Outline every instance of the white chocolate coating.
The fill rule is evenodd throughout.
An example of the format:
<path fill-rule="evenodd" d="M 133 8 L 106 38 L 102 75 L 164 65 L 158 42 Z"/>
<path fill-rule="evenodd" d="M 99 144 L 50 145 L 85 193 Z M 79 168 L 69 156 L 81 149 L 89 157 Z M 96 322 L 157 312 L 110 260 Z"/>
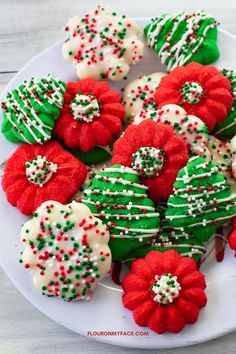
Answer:
<path fill-rule="evenodd" d="M 171 126 L 175 129 L 175 133 L 185 142 L 189 150 L 195 154 L 204 157 L 208 160 L 210 160 L 210 154 L 206 146 L 208 139 L 208 130 L 204 122 L 197 117 L 192 115 L 188 115 L 186 111 L 182 107 L 173 104 L 169 104 L 164 106 L 160 109 L 156 111 L 152 110 L 145 110 L 140 112 L 134 117 L 133 124 L 137 125 L 141 123 L 144 119 L 151 119 L 158 123 L 162 123 L 167 124 Z"/>
<path fill-rule="evenodd" d="M 232 169 L 233 176 L 236 178 L 236 135 L 235 135 L 230 142 L 231 157 Z"/>
<path fill-rule="evenodd" d="M 111 262 L 111 254 L 108 245 L 109 237 L 109 233 L 105 225 L 98 219 L 92 215 L 88 207 L 83 204 L 74 201 L 66 206 L 54 201 L 46 201 L 36 211 L 34 217 L 23 225 L 21 232 L 21 240 L 25 246 L 22 256 L 22 261 L 26 268 L 30 268 L 33 276 L 34 285 L 46 295 L 53 296 L 59 296 L 68 301 L 89 298 L 98 282 L 99 282 L 107 275 L 110 270 Z"/>
<path fill-rule="evenodd" d="M 118 81 L 126 77 L 130 70 L 130 65 L 136 63 L 142 58 L 144 46 L 142 41 L 139 40 L 140 30 L 136 23 L 132 19 L 116 14 L 112 9 L 99 6 L 88 14 L 81 18 L 77 16 L 69 20 L 65 28 L 68 37 L 63 46 L 62 50 L 64 59 L 69 62 L 73 62 L 76 68 L 77 76 L 81 79 L 89 77 L 98 80 L 106 77 L 114 81 Z"/>
<path fill-rule="evenodd" d="M 161 72 L 157 72 L 147 76 L 143 76 L 136 79 L 129 83 L 125 89 L 124 94 L 123 104 L 126 112 L 124 117 L 131 119 L 142 110 L 150 109 L 154 109 L 157 105 L 154 100 L 154 95 L 162 78 L 166 74 Z"/>
<path fill-rule="evenodd" d="M 207 147 L 211 154 L 211 159 L 214 164 L 218 167 L 219 171 L 223 173 L 226 178 L 228 183 L 231 187 L 234 193 L 236 190 L 236 181 L 233 170 L 233 163 L 231 167 L 232 146 L 232 142 L 231 140 L 231 144 L 228 142 L 223 142 L 211 135 L 209 135 L 209 139 L 208 142 Z"/>

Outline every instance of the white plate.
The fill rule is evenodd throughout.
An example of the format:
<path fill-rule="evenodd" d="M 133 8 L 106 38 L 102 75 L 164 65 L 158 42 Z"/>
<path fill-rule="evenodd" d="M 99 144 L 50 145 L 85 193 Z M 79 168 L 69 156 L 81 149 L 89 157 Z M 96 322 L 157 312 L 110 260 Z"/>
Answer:
<path fill-rule="evenodd" d="M 181 333 L 176 335 L 170 334 L 158 335 L 146 328 L 139 327 L 133 322 L 132 312 L 123 308 L 121 300 L 122 292 L 108 277 L 103 283 L 97 287 L 92 299 L 88 302 L 67 303 L 55 298 L 47 298 L 38 293 L 33 285 L 30 273 L 21 266 L 18 262 L 22 248 L 19 239 L 20 226 L 26 221 L 26 217 L 22 216 L 18 210 L 7 203 L 4 193 L 0 190 L 0 239 L 1 243 L 0 254 L 0 262 L 3 268 L 13 283 L 32 304 L 49 317 L 60 324 L 86 337 L 88 331 L 134 331 L 132 332 L 148 330 L 149 336 L 128 336 L 102 336 L 90 337 L 100 341 L 121 346 L 137 348 L 170 348 L 191 345 L 213 339 L 236 329 L 236 266 L 232 251 L 227 249 L 223 263 L 218 263 L 212 258 L 205 263 L 201 269 L 206 274 L 208 302 L 206 308 L 201 311 L 198 324 L 186 326 Z M 28 62 L 11 81 L 3 94 L 17 86 L 25 80 L 33 76 L 38 77 L 49 73 L 66 81 L 76 80 L 74 68 L 63 61 L 61 53 L 62 40 L 49 48 Z M 236 38 L 229 33 L 219 30 L 219 43 L 221 58 L 216 64 L 217 67 L 226 67 L 236 70 Z M 132 68 L 129 81 L 138 76 L 164 70 L 162 66 L 157 60 L 157 55 L 151 50 L 147 48 L 143 61 Z M 18 146 L 10 143 L 1 135 L 0 140 L 0 162 L 4 161 Z M 127 84 L 124 82 L 111 84 L 114 88 L 119 89 Z M 136 19 L 142 28 L 146 25 L 148 19 Z"/>

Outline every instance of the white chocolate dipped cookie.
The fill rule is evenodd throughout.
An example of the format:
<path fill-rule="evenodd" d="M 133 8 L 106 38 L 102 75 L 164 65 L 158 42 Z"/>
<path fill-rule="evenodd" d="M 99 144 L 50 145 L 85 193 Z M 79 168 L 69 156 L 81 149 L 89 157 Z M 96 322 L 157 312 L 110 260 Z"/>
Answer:
<path fill-rule="evenodd" d="M 175 132 L 186 144 L 188 148 L 193 154 L 202 156 L 208 160 L 210 159 L 210 154 L 206 146 L 208 139 L 208 131 L 207 127 L 202 120 L 195 116 L 188 114 L 182 107 L 172 104 L 163 106 L 160 110 L 144 110 L 140 112 L 134 117 L 133 124 L 137 125 L 141 123 L 144 119 L 151 119 L 156 122 L 166 124 L 171 126 L 174 128 Z"/>
<path fill-rule="evenodd" d="M 217 166 L 219 171 L 223 173 L 226 178 L 228 183 L 231 187 L 234 193 L 236 190 L 236 181 L 233 174 L 233 161 L 231 166 L 231 162 L 232 146 L 230 142 L 226 142 L 222 141 L 211 135 L 209 135 L 209 139 L 208 142 L 207 147 L 211 154 L 211 159 L 213 163 Z"/>
<path fill-rule="evenodd" d="M 166 74 L 161 72 L 157 72 L 146 76 L 142 76 L 134 80 L 128 84 L 124 91 L 124 95 L 123 104 L 126 112 L 125 116 L 128 121 L 133 119 L 132 118 L 142 110 L 154 109 L 157 107 L 157 103 L 154 100 L 154 95 L 160 82 L 162 77 Z"/>
<path fill-rule="evenodd" d="M 236 134 L 231 140 L 229 144 L 231 153 L 231 157 L 232 173 L 233 175 L 236 179 Z"/>
<path fill-rule="evenodd" d="M 94 10 L 82 17 L 77 16 L 70 19 L 64 29 L 67 34 L 67 38 L 64 43 L 62 50 L 64 59 L 69 62 L 73 62 L 76 69 L 77 75 L 80 79 L 89 77 L 97 80 L 105 78 L 108 78 L 114 81 L 118 81 L 126 78 L 130 70 L 130 65 L 136 63 L 142 59 L 144 46 L 143 42 L 139 38 L 140 30 L 136 23 L 131 19 L 118 14 L 111 9 L 98 6 Z"/>
<path fill-rule="evenodd" d="M 40 206 L 36 211 L 32 219 L 24 224 L 21 231 L 21 240 L 26 247 L 22 254 L 22 261 L 25 267 L 31 270 L 35 287 L 44 295 L 53 296 L 57 296 L 67 301 L 85 299 L 89 298 L 98 282 L 99 282 L 109 273 L 111 264 L 111 254 L 108 245 L 109 237 L 109 233 L 105 225 L 98 218 L 93 217 L 88 207 L 83 204 L 74 201 L 70 204 L 66 205 L 53 201 L 47 201 Z"/>

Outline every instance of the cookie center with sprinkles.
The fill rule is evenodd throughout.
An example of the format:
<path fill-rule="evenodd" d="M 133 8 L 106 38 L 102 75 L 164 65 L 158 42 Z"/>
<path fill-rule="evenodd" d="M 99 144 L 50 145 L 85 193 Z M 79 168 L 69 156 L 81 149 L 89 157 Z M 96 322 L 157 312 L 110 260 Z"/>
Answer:
<path fill-rule="evenodd" d="M 26 174 L 28 181 L 41 187 L 46 183 L 49 181 L 52 176 L 57 170 L 57 164 L 51 162 L 47 160 L 46 156 L 37 155 L 34 159 L 27 162 L 26 163 Z"/>
<path fill-rule="evenodd" d="M 174 299 L 178 297 L 181 289 L 181 287 L 178 281 L 177 282 L 177 277 L 169 273 L 164 274 L 166 275 L 156 275 L 155 277 L 155 281 L 152 286 L 151 289 L 151 293 L 153 296 L 153 300 L 161 305 L 165 305 L 173 303 L 173 299 Z"/>
<path fill-rule="evenodd" d="M 72 99 L 71 106 L 71 111 L 73 115 L 75 120 L 80 121 L 82 121 L 86 123 L 90 123 L 95 119 L 93 118 L 98 118 L 100 115 L 100 110 L 98 101 L 95 99 L 93 95 L 86 95 L 79 93 Z"/>
<path fill-rule="evenodd" d="M 194 104 L 198 103 L 204 96 L 204 90 L 202 86 L 199 83 L 195 82 L 185 82 L 180 91 L 183 97 L 183 100 L 185 103 Z"/>
<path fill-rule="evenodd" d="M 137 171 L 140 176 L 143 177 L 149 177 L 158 176 L 160 173 L 163 166 L 165 153 L 162 149 L 158 149 L 153 147 L 144 147 L 137 149 L 137 150 L 132 156 L 132 168 Z"/>

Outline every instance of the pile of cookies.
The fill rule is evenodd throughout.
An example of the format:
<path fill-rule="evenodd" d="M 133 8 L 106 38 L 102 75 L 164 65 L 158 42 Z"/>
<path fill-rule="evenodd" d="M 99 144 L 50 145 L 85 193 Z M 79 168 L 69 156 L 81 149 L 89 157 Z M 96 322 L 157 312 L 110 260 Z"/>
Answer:
<path fill-rule="evenodd" d="M 183 13 L 161 15 L 151 20 L 144 30 L 145 43 L 154 50 L 167 71 L 140 76 L 125 87 L 122 94 L 110 87 L 109 80 L 118 81 L 127 79 L 131 66 L 143 59 L 144 45 L 141 35 L 142 31 L 134 21 L 109 9 L 99 6 L 88 14 L 70 19 L 64 29 L 67 37 L 62 48 L 63 58 L 74 66 L 79 80 L 67 83 L 50 75 L 26 81 L 6 95 L 2 102 L 3 118 L 1 131 L 11 143 L 22 143 L 5 163 L 2 187 L 9 203 L 32 218 L 23 225 L 20 236 L 24 247 L 20 262 L 32 272 L 34 284 L 43 295 L 60 297 L 67 301 L 89 299 L 98 283 L 111 272 L 111 262 L 127 263 L 127 275 L 122 279 L 123 305 L 133 312 L 134 321 L 141 326 L 148 326 L 158 334 L 168 331 L 179 333 L 186 325 L 197 322 L 200 309 L 206 305 L 207 299 L 204 291 L 206 284 L 204 276 L 198 269 L 199 262 L 206 251 L 207 242 L 226 225 L 232 229 L 229 239 L 230 247 L 236 251 L 236 194 L 236 73 L 229 68 L 219 69 L 211 65 L 220 55 L 217 43 L 217 21 L 203 12 L 191 14 Z"/>

